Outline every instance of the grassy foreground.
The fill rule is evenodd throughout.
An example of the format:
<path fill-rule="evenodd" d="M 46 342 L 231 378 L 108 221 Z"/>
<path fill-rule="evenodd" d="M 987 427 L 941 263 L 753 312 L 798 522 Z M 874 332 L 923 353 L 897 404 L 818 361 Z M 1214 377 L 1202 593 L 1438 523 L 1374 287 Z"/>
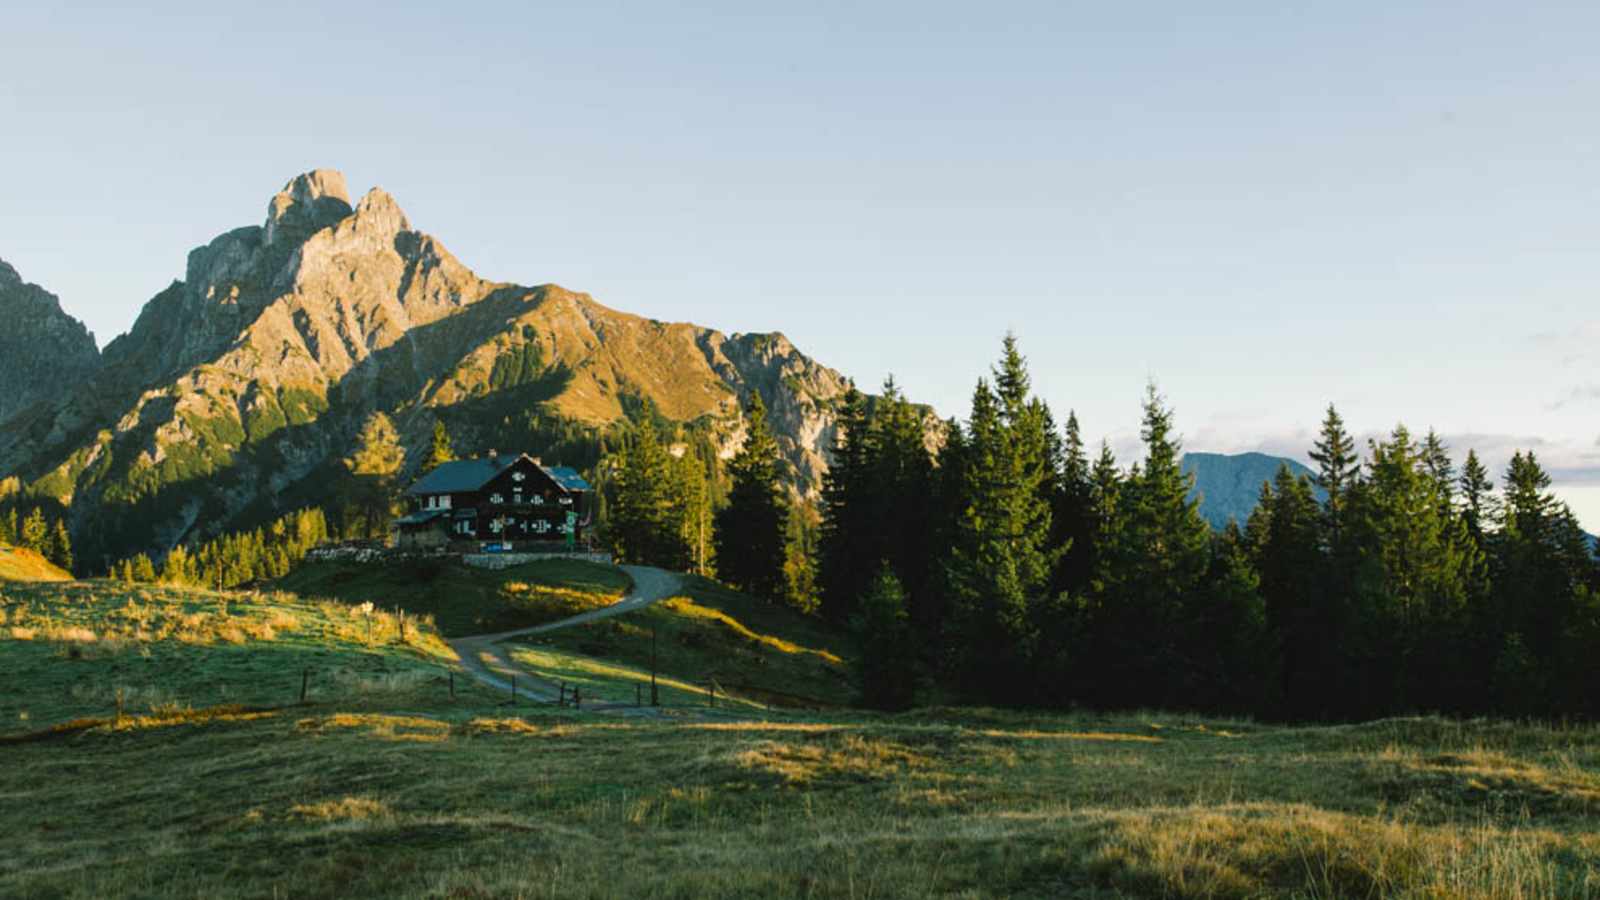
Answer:
<path fill-rule="evenodd" d="M 349 563 L 307 563 L 273 585 L 277 588 L 304 596 L 326 597 L 353 603 L 371 602 L 385 610 L 397 609 L 432 617 L 442 635 L 450 638 L 504 631 L 548 622 L 610 604 L 621 598 L 632 584 L 620 568 L 577 560 L 553 559 L 498 571 L 481 570 L 456 562 L 417 560 L 381 565 Z"/>
<path fill-rule="evenodd" d="M 678 709 L 661 719 L 505 706 L 500 695 L 458 683 L 454 700 L 444 688 L 440 639 L 423 621 L 403 644 L 394 629 L 369 641 L 347 607 L 284 596 L 177 591 L 127 595 L 115 584 L 3 585 L 0 670 L 15 672 L 0 733 L 0 897 L 394 897 L 398 898 L 948 896 L 1383 897 L 1600 897 L 1600 730 L 1413 718 L 1334 728 L 1280 728 L 1152 713 L 1103 716 L 930 709 L 897 716 Z M 161 699 L 74 731 L 38 732 L 39 724 L 106 712 L 106 698 L 74 684 L 137 684 L 147 671 L 195 692 L 235 664 L 262 684 L 259 694 L 228 694 L 224 707 Z M 351 672 L 304 706 L 286 706 L 306 652 Z"/>

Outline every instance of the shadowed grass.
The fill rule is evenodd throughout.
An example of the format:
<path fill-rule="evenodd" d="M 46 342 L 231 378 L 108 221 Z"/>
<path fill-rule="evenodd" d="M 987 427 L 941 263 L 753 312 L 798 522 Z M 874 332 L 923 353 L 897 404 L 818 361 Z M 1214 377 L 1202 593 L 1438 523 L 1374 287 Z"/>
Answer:
<path fill-rule="evenodd" d="M 548 678 L 586 682 L 600 695 L 632 701 L 635 682 L 649 680 L 654 630 L 657 672 L 673 684 L 675 702 L 703 702 L 709 684 L 716 682 L 719 696 L 734 695 L 756 704 L 795 707 L 826 708 L 847 706 L 855 695 L 848 660 L 855 653 L 852 638 L 787 607 L 759 601 L 701 578 L 685 577 L 684 594 L 629 614 L 574 628 L 522 638 L 517 658 Z"/>
<path fill-rule="evenodd" d="M 617 567 L 577 560 L 551 559 L 499 571 L 483 570 L 446 560 L 414 560 L 389 563 L 307 563 L 275 584 L 276 588 L 305 596 L 326 597 L 354 604 L 370 601 L 384 610 L 401 609 L 413 614 L 432 616 L 441 633 L 450 638 L 504 631 L 548 622 L 614 603 L 631 587 L 631 579 Z"/>
<path fill-rule="evenodd" d="M 1284 728 L 1153 712 L 1059 715 L 976 709 L 927 709 L 891 716 L 743 711 L 741 721 L 717 721 L 680 707 L 657 719 L 514 707 L 458 678 L 458 701 L 444 694 L 436 635 L 422 627 L 413 646 L 390 635 L 369 645 L 346 607 L 283 596 L 126 590 L 108 583 L 4 587 L 4 626 L 36 629 L 27 641 L 0 631 L 0 666 L 48 689 L 22 701 L 63 721 L 79 701 L 48 699 L 84 673 L 137 686 L 135 661 L 194 691 L 237 664 L 281 700 L 285 662 L 316 651 L 338 660 L 352 681 L 303 707 L 159 705 L 114 719 L 103 711 L 43 739 L 0 746 L 0 896 L 59 898 L 241 896 L 445 898 L 926 896 L 1600 898 L 1600 729 L 1408 718 L 1329 728 Z M 763 630 L 724 608 L 747 628 L 807 650 L 836 649 L 795 633 Z M 758 643 L 785 658 L 815 656 Z M 622 679 L 604 659 L 597 678 Z M 271 638 L 247 632 L 273 621 Z M 693 628 L 721 619 L 695 615 Z"/>

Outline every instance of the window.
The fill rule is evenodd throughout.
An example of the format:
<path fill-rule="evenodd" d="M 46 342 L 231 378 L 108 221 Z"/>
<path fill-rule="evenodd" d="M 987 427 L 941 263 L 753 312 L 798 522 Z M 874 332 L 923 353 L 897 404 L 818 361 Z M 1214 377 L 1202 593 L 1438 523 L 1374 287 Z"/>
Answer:
<path fill-rule="evenodd" d="M 426 499 L 426 508 L 431 509 L 437 508 L 437 496 L 433 495 L 429 495 Z"/>
<path fill-rule="evenodd" d="M 447 510 L 451 508 L 451 496 L 447 494 L 438 497 L 439 503 L 439 508 Z"/>
<path fill-rule="evenodd" d="M 518 482 L 525 480 L 525 473 L 521 472 L 513 472 L 512 477 L 513 481 Z"/>
<path fill-rule="evenodd" d="M 544 501 L 544 497 L 538 494 L 532 495 L 532 502 L 536 505 L 542 505 Z"/>
<path fill-rule="evenodd" d="M 499 505 L 504 503 L 504 496 L 497 492 L 491 495 L 490 499 L 490 503 Z"/>

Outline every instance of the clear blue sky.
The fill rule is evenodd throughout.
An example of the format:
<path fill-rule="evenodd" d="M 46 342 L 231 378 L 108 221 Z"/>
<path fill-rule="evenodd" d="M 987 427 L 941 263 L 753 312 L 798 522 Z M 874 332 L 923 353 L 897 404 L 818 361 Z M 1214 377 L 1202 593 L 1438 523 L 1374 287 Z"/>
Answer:
<path fill-rule="evenodd" d="M 413 220 L 487 278 L 560 283 L 627 311 L 732 330 L 782 330 L 814 356 L 872 386 L 892 371 L 912 396 L 958 415 L 1007 328 L 1019 333 L 1040 391 L 1061 413 L 1076 407 L 1088 434 L 1132 453 L 1141 390 L 1153 376 L 1175 406 L 1190 449 L 1304 452 L 1325 405 L 1334 401 L 1357 433 L 1435 426 L 1462 451 L 1474 444 L 1498 467 L 1514 445 L 1537 448 L 1591 531 L 1600 526 L 1600 4 L 1422 3 L 944 3 L 647 6 L 346 3 L 329 10 L 283 4 L 10 8 L 0 38 L 0 256 L 55 293 L 105 341 L 128 327 L 143 301 L 181 274 L 187 249 L 264 215 L 266 201 L 291 175 L 319 165 L 343 170 L 356 194 L 377 183 L 395 194 Z"/>

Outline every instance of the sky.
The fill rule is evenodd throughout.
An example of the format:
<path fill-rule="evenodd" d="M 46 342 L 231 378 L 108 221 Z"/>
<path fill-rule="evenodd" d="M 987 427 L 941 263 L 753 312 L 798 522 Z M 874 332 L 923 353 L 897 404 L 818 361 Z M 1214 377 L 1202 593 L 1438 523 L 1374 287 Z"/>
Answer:
<path fill-rule="evenodd" d="M 1130 463 L 1136 454 L 1140 396 L 1151 379 L 1174 406 L 1187 449 L 1304 456 L 1330 402 L 1360 437 L 1437 428 L 1460 457 L 1474 446 L 1498 474 L 1514 447 L 1535 450 L 1589 531 L 1600 531 L 1600 57 L 1600 3 L 940 3 L 426 4 L 19 4 L 0 31 L 0 257 L 52 292 L 104 342 L 128 328 L 144 301 L 182 274 L 186 252 L 230 228 L 262 221 L 268 199 L 294 175 L 320 166 L 344 171 L 354 195 L 381 184 L 411 218 L 485 278 L 578 289 L 619 310 L 735 331 L 783 331 L 805 352 L 871 388 L 891 373 L 911 397 L 959 417 L 1009 329 L 1018 336 L 1039 394 Z"/>

